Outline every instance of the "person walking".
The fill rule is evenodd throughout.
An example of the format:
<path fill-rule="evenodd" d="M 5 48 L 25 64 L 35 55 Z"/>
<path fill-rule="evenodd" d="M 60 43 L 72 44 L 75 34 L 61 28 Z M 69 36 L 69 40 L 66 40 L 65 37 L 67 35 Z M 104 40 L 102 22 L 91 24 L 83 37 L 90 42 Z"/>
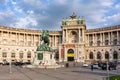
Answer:
<path fill-rule="evenodd" d="M 91 71 L 93 71 L 93 65 L 91 63 Z"/>

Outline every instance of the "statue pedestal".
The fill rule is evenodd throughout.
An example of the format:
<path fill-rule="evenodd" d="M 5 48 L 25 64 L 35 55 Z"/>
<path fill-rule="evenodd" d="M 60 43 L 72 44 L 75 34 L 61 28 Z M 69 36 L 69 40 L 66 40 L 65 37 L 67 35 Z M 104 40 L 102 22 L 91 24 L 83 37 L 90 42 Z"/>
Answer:
<path fill-rule="evenodd" d="M 53 52 L 43 51 L 36 51 L 36 55 L 34 60 L 33 65 L 55 65 L 56 63 L 55 59 L 54 58 L 54 53 Z"/>
<path fill-rule="evenodd" d="M 23 67 L 30 68 L 57 68 L 63 67 L 65 66 L 61 65 L 56 64 L 56 62 L 54 58 L 54 53 L 53 52 L 45 51 L 36 51 L 36 54 L 32 65 L 23 66 Z"/>

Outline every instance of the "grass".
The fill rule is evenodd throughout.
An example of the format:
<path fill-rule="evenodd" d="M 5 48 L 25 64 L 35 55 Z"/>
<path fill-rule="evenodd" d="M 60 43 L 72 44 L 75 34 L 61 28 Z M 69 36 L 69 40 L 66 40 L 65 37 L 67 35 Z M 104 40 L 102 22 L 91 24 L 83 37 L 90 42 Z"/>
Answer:
<path fill-rule="evenodd" d="M 118 76 L 112 76 L 108 79 L 111 80 L 120 80 L 120 75 L 116 75 Z"/>

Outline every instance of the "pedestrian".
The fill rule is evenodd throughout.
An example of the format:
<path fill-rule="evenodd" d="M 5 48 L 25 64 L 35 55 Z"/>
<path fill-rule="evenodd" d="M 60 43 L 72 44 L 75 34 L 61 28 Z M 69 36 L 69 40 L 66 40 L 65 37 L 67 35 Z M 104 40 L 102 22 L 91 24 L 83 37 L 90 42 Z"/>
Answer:
<path fill-rule="evenodd" d="M 69 63 L 67 62 L 66 64 L 66 68 L 68 68 L 69 67 Z"/>
<path fill-rule="evenodd" d="M 73 62 L 73 67 L 77 66 L 76 65 L 76 62 Z"/>
<path fill-rule="evenodd" d="M 91 71 L 93 71 L 93 65 L 91 63 Z"/>

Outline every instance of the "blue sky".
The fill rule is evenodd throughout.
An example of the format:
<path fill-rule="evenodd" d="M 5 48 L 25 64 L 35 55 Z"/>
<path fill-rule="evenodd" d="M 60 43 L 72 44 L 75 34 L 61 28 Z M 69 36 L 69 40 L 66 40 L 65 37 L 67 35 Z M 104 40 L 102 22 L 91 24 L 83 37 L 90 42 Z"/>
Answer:
<path fill-rule="evenodd" d="M 94 28 L 98 28 L 107 26 L 120 24 L 120 1 L 118 0 L 0 0 L 0 25 L 2 26 L 6 26 L 18 28 L 32 29 L 36 29 L 43 30 L 41 29 L 57 30 L 61 30 L 61 22 L 63 18 L 69 18 L 70 14 L 71 16 L 74 11 L 78 17 L 80 16 L 84 16 L 86 23 L 88 29 Z"/>

